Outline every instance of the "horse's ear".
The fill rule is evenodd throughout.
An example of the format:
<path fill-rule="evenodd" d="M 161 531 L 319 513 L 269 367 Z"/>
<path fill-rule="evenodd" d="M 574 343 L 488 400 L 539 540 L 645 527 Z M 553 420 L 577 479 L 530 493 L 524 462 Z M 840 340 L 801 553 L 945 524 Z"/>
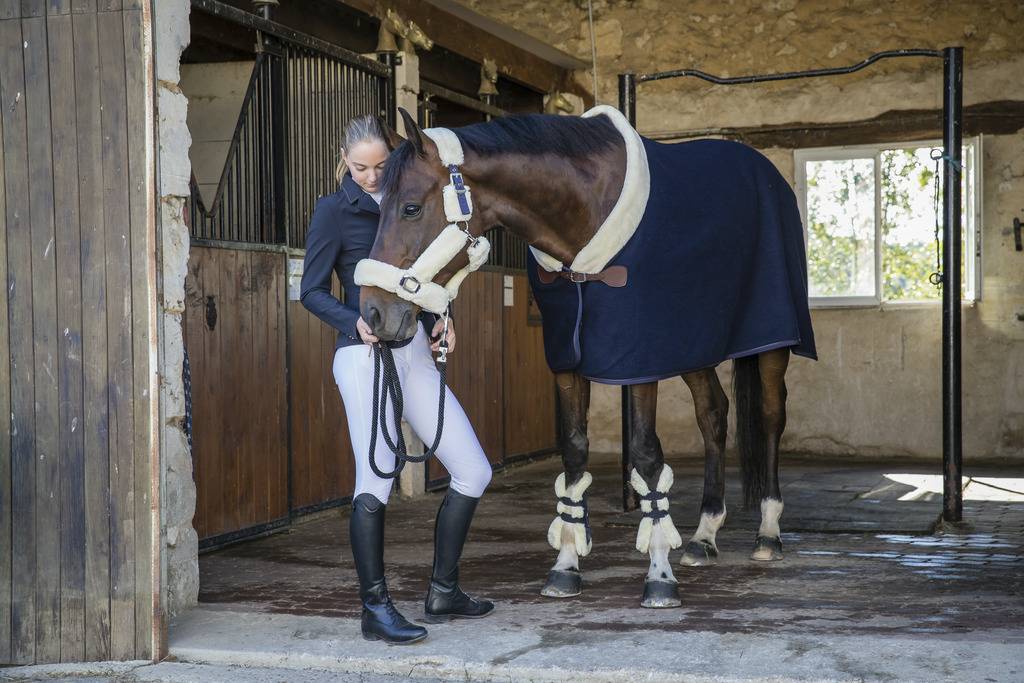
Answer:
<path fill-rule="evenodd" d="M 405 141 L 387 122 L 383 117 L 377 117 L 380 128 L 384 135 L 385 142 L 389 152 L 392 151 Z"/>
<path fill-rule="evenodd" d="M 422 158 L 426 156 L 422 131 L 411 115 L 403 108 L 399 106 L 399 112 L 403 120 L 406 134 L 408 141 L 412 143 L 418 155 Z"/>

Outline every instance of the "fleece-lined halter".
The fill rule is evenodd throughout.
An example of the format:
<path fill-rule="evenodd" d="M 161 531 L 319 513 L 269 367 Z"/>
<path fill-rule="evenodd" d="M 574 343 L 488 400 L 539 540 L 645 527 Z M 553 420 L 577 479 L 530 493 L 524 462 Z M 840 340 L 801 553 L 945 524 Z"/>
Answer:
<path fill-rule="evenodd" d="M 450 182 L 443 189 L 445 215 L 449 223 L 407 270 L 402 270 L 390 264 L 369 258 L 359 261 L 355 269 L 354 280 L 356 284 L 380 287 L 430 312 L 444 315 L 450 302 L 456 298 L 460 285 L 467 275 L 476 270 L 486 262 L 490 247 L 489 241 L 482 236 L 473 236 L 469 230 L 469 222 L 472 217 L 472 202 L 470 188 L 465 185 L 459 166 L 465 161 L 461 142 L 452 130 L 444 128 L 432 128 L 422 131 L 435 142 L 442 163 L 449 172 Z M 444 287 L 431 281 L 464 247 L 467 251 L 469 263 L 453 275 Z"/>

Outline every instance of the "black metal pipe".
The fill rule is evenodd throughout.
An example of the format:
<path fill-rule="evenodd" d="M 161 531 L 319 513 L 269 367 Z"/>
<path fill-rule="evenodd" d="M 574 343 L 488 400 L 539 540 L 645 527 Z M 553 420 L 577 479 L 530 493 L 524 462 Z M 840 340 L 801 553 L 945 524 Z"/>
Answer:
<path fill-rule="evenodd" d="M 632 406 L 629 386 L 623 385 L 621 389 L 621 425 L 622 441 L 621 446 L 622 492 L 622 503 L 624 512 L 639 508 L 639 500 L 629 483 L 630 464 L 631 420 Z M 632 72 L 619 74 L 619 108 L 632 126 L 636 128 L 636 76 Z"/>
<path fill-rule="evenodd" d="M 943 57 L 943 52 L 927 49 L 902 49 L 879 52 L 854 65 L 843 67 L 838 67 L 772 74 L 734 77 L 720 77 L 702 71 L 691 69 L 684 69 L 648 74 L 642 74 L 637 77 L 640 82 L 653 81 L 686 76 L 696 77 L 716 84 L 731 85 L 836 75 L 849 74 L 860 70 L 882 59 L 898 57 Z"/>
<path fill-rule="evenodd" d="M 943 521 L 958 522 L 962 520 L 962 388 L 961 365 L 961 286 L 962 220 L 961 197 L 962 157 L 962 101 L 963 47 L 950 47 L 943 50 L 944 68 L 943 142 L 944 150 L 943 179 L 943 215 L 944 237 L 942 246 L 943 294 L 942 352 L 943 362 L 943 464 L 944 470 Z"/>

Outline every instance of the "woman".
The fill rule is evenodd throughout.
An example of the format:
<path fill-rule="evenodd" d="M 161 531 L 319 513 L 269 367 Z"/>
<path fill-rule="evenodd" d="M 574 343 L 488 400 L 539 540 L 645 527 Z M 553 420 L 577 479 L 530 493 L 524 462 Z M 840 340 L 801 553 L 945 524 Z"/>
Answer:
<path fill-rule="evenodd" d="M 368 256 L 376 236 L 381 202 L 380 183 L 389 152 L 383 127 L 377 118 L 366 116 L 354 119 L 346 127 L 342 159 L 336 171 L 340 189 L 317 202 L 307 236 L 301 299 L 305 308 L 339 331 L 332 370 L 345 406 L 356 467 L 356 479 L 350 524 L 351 546 L 360 584 L 363 637 L 402 645 L 426 638 L 426 629 L 405 619 L 393 606 L 384 578 L 383 543 L 385 511 L 393 480 L 378 478 L 367 460 L 372 456 L 383 471 L 392 471 L 396 460 L 379 432 L 374 455 L 369 454 L 373 383 L 373 356 L 369 346 L 379 342 L 358 312 L 359 288 L 352 279 L 357 262 Z M 487 616 L 493 609 L 493 603 L 468 596 L 458 586 L 458 562 L 476 505 L 491 477 L 491 467 L 462 408 L 450 390 L 446 389 L 444 431 L 436 454 L 451 475 L 451 483 L 438 512 L 435 525 L 433 568 L 425 601 L 425 611 L 428 622 Z M 391 344 L 404 396 L 404 416 L 422 441 L 432 441 L 436 428 L 439 377 L 431 352 L 438 349 L 443 324 L 432 314 L 423 313 L 413 339 Z M 336 272 L 344 288 L 344 304 L 331 294 L 331 274 Z M 455 349 L 455 331 L 449 323 L 448 349 Z M 432 328 L 433 345 L 427 340 L 427 329 Z"/>

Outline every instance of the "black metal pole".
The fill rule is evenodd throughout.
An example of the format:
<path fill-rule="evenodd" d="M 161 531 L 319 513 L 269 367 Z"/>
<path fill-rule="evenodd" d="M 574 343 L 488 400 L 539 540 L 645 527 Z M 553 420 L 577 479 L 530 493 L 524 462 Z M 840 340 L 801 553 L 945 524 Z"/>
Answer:
<path fill-rule="evenodd" d="M 944 472 L 943 521 L 958 522 L 962 520 L 962 404 L 961 351 L 961 289 L 962 219 L 961 196 L 962 156 L 962 101 L 963 47 L 951 47 L 943 50 L 944 72 L 943 143 L 944 147 L 943 184 L 944 207 L 943 214 L 944 237 L 942 246 L 943 292 L 942 356 L 943 360 L 943 462 Z"/>
<path fill-rule="evenodd" d="M 629 484 L 630 475 L 630 459 L 629 455 L 631 436 L 631 420 L 632 406 L 629 386 L 623 385 L 621 389 L 621 423 L 622 441 L 621 445 L 622 491 L 623 511 L 630 511 L 639 507 L 639 500 Z M 632 126 L 636 128 L 636 76 L 632 73 L 619 74 L 619 108 Z"/>

